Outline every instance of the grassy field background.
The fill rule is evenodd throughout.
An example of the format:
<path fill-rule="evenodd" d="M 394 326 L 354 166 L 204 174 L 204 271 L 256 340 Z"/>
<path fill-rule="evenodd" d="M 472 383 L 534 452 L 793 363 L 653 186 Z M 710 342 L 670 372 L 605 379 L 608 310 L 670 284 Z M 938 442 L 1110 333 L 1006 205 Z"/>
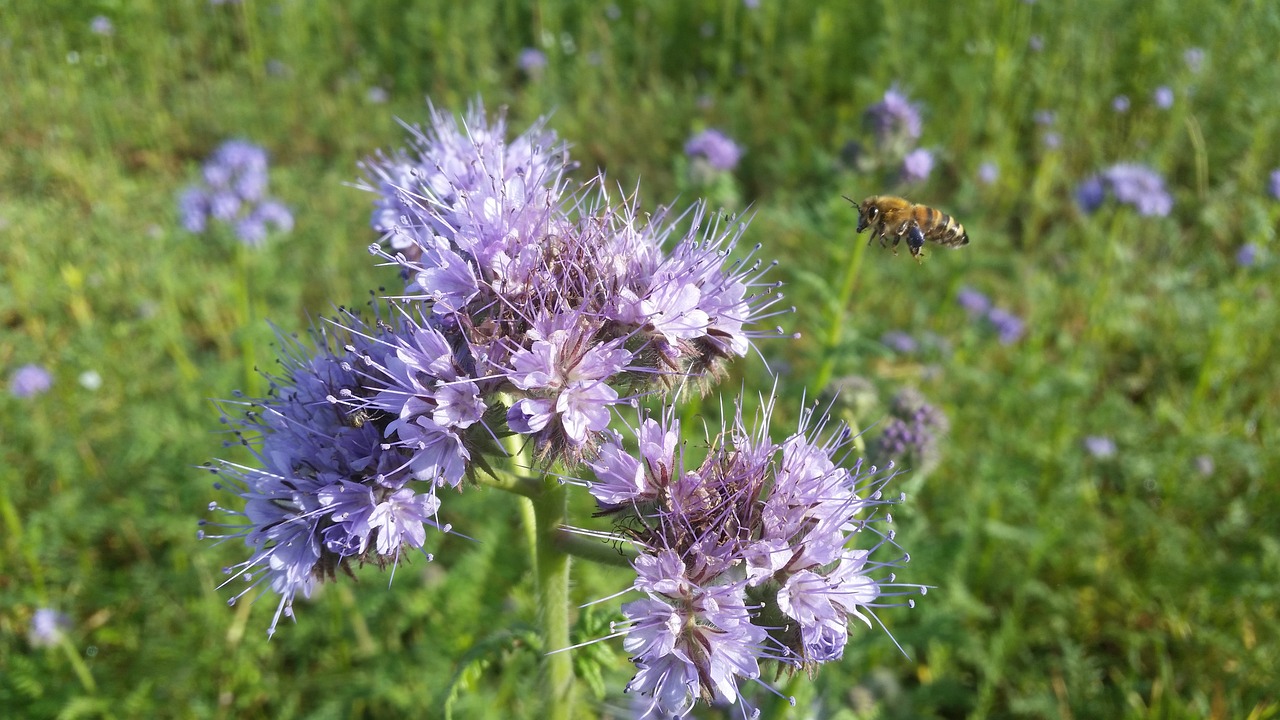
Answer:
<path fill-rule="evenodd" d="M 476 490 L 447 505 L 448 519 L 479 542 L 448 538 L 432 561 L 401 568 L 391 589 L 377 570 L 325 587 L 267 642 L 272 600 L 228 608 L 220 568 L 243 559 L 241 547 L 197 541 L 196 522 L 219 495 L 196 465 L 226 453 L 213 399 L 266 390 L 255 369 L 274 367 L 273 329 L 301 333 L 316 316 L 398 281 L 368 256 L 370 195 L 352 188 L 360 158 L 406 139 L 395 119 L 426 121 L 425 99 L 458 112 L 477 96 L 519 130 L 545 114 L 589 177 L 598 166 L 626 188 L 640 183 L 644 207 L 692 199 L 681 148 L 693 131 L 715 126 L 747 150 L 718 199 L 756 214 L 744 240 L 772 259 L 796 312 L 782 321 L 802 339 L 763 342 L 791 418 L 823 366 L 870 379 L 883 397 L 912 385 L 951 418 L 934 472 L 902 479 L 911 496 L 895 513 L 900 541 L 913 557 L 901 579 L 936 587 L 913 608 L 880 613 L 909 659 L 879 630 L 862 634 L 812 683 L 779 683 L 803 701 L 793 717 L 1266 718 L 1280 714 L 1280 523 L 1276 271 L 1280 202 L 1267 192 L 1268 175 L 1280 165 L 1280 4 L 1257 2 L 761 2 L 545 0 L 541 2 L 267 2 L 0 0 L 0 371 L 6 379 L 28 362 L 48 368 L 53 387 L 35 398 L 0 397 L 0 715 L 7 717 L 443 717 L 536 716 L 538 657 L 515 498 Z M 875 247 L 859 251 L 855 213 L 844 200 L 902 188 L 846 167 L 846 143 L 868 141 L 862 113 L 894 84 L 923 108 L 923 145 L 938 158 L 931 178 L 907 191 L 964 221 L 974 243 L 919 264 Z M 174 200 L 215 146 L 237 136 L 268 148 L 272 193 L 294 209 L 295 229 L 251 250 L 226 232 L 197 237 L 180 229 Z M 1175 202 L 1168 217 L 1145 217 L 1112 201 L 1090 216 L 1075 203 L 1077 184 L 1115 162 L 1143 162 L 1163 175 Z M 1025 334 L 1007 345 L 956 302 L 968 286 L 1025 320 Z M 585 713 L 621 717 L 629 666 L 620 645 Z M 574 594 L 582 603 L 617 591 L 627 574 L 578 564 Z M 38 608 L 63 612 L 70 623 L 60 646 L 36 647 L 27 632 Z M 747 358 L 721 391 L 771 387 L 760 358 Z M 545 69 L 522 72 L 517 59 L 525 47 L 545 52 Z M 905 353 L 881 341 L 887 331 L 908 332 L 920 347 Z M 1087 436 L 1111 438 L 1114 455 L 1089 453 Z M 853 261 L 861 264 L 849 302 L 839 292 Z M 604 635 L 612 605 L 585 619 Z M 1174 91 L 1167 109 L 1152 100 L 1158 86 Z M 995 163 L 998 179 L 980 182 L 981 164 Z M 93 32 L 96 15 L 110 19 L 111 34 Z"/>

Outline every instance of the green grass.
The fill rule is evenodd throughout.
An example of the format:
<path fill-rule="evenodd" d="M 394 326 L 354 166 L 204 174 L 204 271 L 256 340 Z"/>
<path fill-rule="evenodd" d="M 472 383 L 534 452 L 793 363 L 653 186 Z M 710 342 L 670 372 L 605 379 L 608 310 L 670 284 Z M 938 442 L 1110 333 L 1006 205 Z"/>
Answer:
<path fill-rule="evenodd" d="M 858 636 L 841 664 L 787 687 L 830 717 L 1274 717 L 1280 710 L 1273 669 L 1280 666 L 1280 523 L 1276 271 L 1280 203 L 1266 195 L 1266 175 L 1280 164 L 1279 5 L 1258 2 L 1040 3 L 862 3 L 618 2 L 619 20 L 586 0 L 469 3 L 127 2 L 0 3 L 0 374 L 34 361 L 53 371 L 53 390 L 34 399 L 0 398 L 0 714 L 17 717 L 440 717 L 448 697 L 456 717 L 532 716 L 539 706 L 536 614 L 515 498 L 474 490 L 448 503 L 449 520 L 478 542 L 449 537 L 430 562 L 401 567 L 391 589 L 375 570 L 324 588 L 267 642 L 273 599 L 227 608 L 220 567 L 242 560 L 241 548 L 196 540 L 196 521 L 219 495 L 196 465 L 226 452 L 212 399 L 265 389 L 254 369 L 274 367 L 271 321 L 289 333 L 395 279 L 368 256 L 370 196 L 350 188 L 359 157 L 404 141 L 395 119 L 425 120 L 424 98 L 456 110 L 475 97 L 508 109 L 515 129 L 546 113 L 588 175 L 599 165 L 625 188 L 641 182 L 644 207 L 693 198 L 680 173 L 682 143 L 697 127 L 720 127 L 747 147 L 734 194 L 756 214 L 744 241 L 763 245 L 798 312 L 782 320 L 801 340 L 764 342 L 764 353 L 782 368 L 783 412 L 793 417 L 829 351 L 837 374 L 866 375 L 884 392 L 912 383 L 951 416 L 942 462 L 894 515 L 911 563 L 900 578 L 935 586 L 914 608 L 881 613 L 910 660 L 879 630 Z M 874 247 L 866 249 L 850 304 L 836 302 L 856 243 L 856 215 L 843 200 L 893 189 L 840 168 L 839 148 L 864 136 L 860 113 L 895 82 L 925 109 L 923 145 L 938 153 L 939 167 L 912 195 L 963 220 L 974 244 L 915 263 Z M 211 149 L 231 136 L 263 143 L 272 155 L 272 193 L 295 209 L 296 229 L 255 252 L 226 235 L 196 238 L 178 229 L 173 199 Z M 1169 218 L 1144 218 L 1113 204 L 1088 217 L 1073 204 L 1077 182 L 1117 161 L 1143 162 L 1163 172 L 1176 201 Z M 1006 347 L 954 302 L 968 284 L 1027 320 L 1027 335 Z M 25 630 L 37 607 L 57 607 L 74 621 L 64 648 L 31 648 Z M 947 348 L 916 356 L 891 353 L 878 340 L 886 330 L 937 333 Z M 578 563 L 573 597 L 582 602 L 615 592 L 626 576 Z M 604 699 L 583 704 L 598 715 L 619 708 L 628 666 L 618 646 Z M 769 388 L 761 362 L 750 358 L 722 390 Z M 524 77 L 515 58 L 526 45 L 546 51 L 550 63 L 540 78 Z M 1032 115 L 1053 109 L 1062 146 L 1046 149 Z M 1092 459 L 1081 446 L 1087 434 L 1114 437 L 1116 457 Z M 1257 265 L 1239 268 L 1233 254 L 1247 241 L 1261 248 Z M 1205 48 L 1206 67 L 1195 74 L 1181 60 L 1187 47 Z M 1165 112 L 1150 100 L 1157 85 L 1173 87 L 1176 104 Z M 984 160 L 1002 169 L 993 187 L 975 179 Z M 112 18 L 113 38 L 89 32 L 95 14 Z M 105 381 L 95 392 L 76 383 L 90 369 Z M 1127 115 L 1110 110 L 1117 93 L 1133 100 Z M 385 106 L 366 100 L 374 85 L 390 93 Z M 841 342 L 826 347 L 833 321 Z"/>

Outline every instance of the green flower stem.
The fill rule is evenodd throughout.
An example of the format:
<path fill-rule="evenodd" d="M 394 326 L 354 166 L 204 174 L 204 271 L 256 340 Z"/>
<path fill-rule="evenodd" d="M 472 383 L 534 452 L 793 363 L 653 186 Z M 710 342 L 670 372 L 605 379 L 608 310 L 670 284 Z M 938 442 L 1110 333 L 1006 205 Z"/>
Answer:
<path fill-rule="evenodd" d="M 554 478 L 547 477 L 542 495 L 533 501 L 536 526 L 536 548 L 539 604 L 542 614 L 544 648 L 547 652 L 560 651 L 546 656 L 547 707 L 545 717 L 554 720 L 569 720 L 572 716 L 574 677 L 571 653 L 565 650 L 570 645 L 569 624 L 569 556 L 560 547 L 558 530 L 567 518 L 568 498 L 567 487 Z"/>
<path fill-rule="evenodd" d="M 519 475 L 495 469 L 493 476 L 482 472 L 476 474 L 476 480 L 479 484 L 519 495 L 530 500 L 537 498 L 543 491 L 544 485 L 542 481 L 533 477 Z"/>
<path fill-rule="evenodd" d="M 816 392 L 820 392 L 829 384 L 834 368 L 837 349 L 841 342 L 844 325 L 845 313 L 847 312 L 861 267 L 867 244 L 862 242 L 854 242 L 845 277 L 837 300 L 832 309 L 832 321 L 823 353 L 823 361 L 816 377 L 816 382 L 813 387 Z"/>
<path fill-rule="evenodd" d="M 569 601 L 569 555 L 561 548 L 559 538 L 563 533 L 559 529 L 567 519 L 568 499 L 567 488 L 555 478 L 546 475 L 540 480 L 529 477 L 532 467 L 527 439 L 514 435 L 504 439 L 514 473 L 498 473 L 498 477 L 486 478 L 485 483 L 523 495 L 522 514 L 532 541 L 538 598 L 545 652 L 560 651 L 545 656 L 545 717 L 551 720 L 571 720 L 573 712 L 573 694 L 575 683 L 571 653 L 565 649 L 570 646 Z"/>

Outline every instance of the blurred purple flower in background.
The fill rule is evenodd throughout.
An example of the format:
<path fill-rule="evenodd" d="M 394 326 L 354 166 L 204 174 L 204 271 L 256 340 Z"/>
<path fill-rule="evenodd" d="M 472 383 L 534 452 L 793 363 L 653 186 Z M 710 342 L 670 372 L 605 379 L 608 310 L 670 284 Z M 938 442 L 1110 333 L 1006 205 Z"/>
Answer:
<path fill-rule="evenodd" d="M 1154 102 L 1158 108 L 1165 109 L 1169 109 L 1174 104 L 1174 91 L 1169 86 L 1160 86 L 1154 91 L 1153 98 Z"/>
<path fill-rule="evenodd" d="M 519 54 L 517 63 L 520 69 L 527 74 L 532 75 L 538 75 L 546 68 L 548 61 L 545 53 L 535 48 L 525 48 Z"/>
<path fill-rule="evenodd" d="M 919 345 L 915 338 L 908 333 L 898 330 L 892 330 L 883 334 L 881 338 L 881 343 L 893 350 L 899 353 L 907 354 L 913 353 L 919 349 Z"/>
<path fill-rule="evenodd" d="M 1044 41 L 1043 36 L 1037 34 L 1030 36 L 1028 42 L 1028 47 L 1033 52 L 1041 52 L 1044 48 Z"/>
<path fill-rule="evenodd" d="M 1130 99 L 1125 95 L 1117 95 L 1112 101 L 1112 107 L 1115 112 L 1120 113 L 1126 113 L 1130 108 Z"/>
<path fill-rule="evenodd" d="M 1055 131 L 1048 131 L 1043 134 L 1042 141 L 1045 147 L 1049 149 L 1056 149 L 1060 147 L 1062 141 L 1061 134 Z"/>
<path fill-rule="evenodd" d="M 1202 70 L 1206 57 L 1206 53 L 1204 49 L 1197 47 L 1193 47 L 1184 51 L 1183 58 L 1188 69 L 1193 73 L 1198 73 Z"/>
<path fill-rule="evenodd" d="M 50 647 L 58 644 L 71 626 L 71 621 L 66 615 L 50 608 L 38 608 L 32 616 L 28 630 L 28 641 L 34 647 Z"/>
<path fill-rule="evenodd" d="M 1007 345 L 1012 344 L 1021 338 L 1025 329 L 1025 322 L 1010 311 L 999 307 L 994 307 L 987 313 L 987 320 L 996 330 L 1000 343 Z"/>
<path fill-rule="evenodd" d="M 913 142 L 920 137 L 922 130 L 922 122 L 919 107 L 909 101 L 907 97 L 894 86 L 886 91 L 881 101 L 869 107 L 864 114 L 865 121 L 876 136 L 877 140 L 882 146 L 897 142 Z"/>
<path fill-rule="evenodd" d="M 29 398 L 47 392 L 52 386 L 52 375 L 44 368 L 35 364 L 28 364 L 18 368 L 11 376 L 9 385 L 11 395 L 20 398 Z"/>
<path fill-rule="evenodd" d="M 992 184 L 999 178 L 999 167 L 993 162 L 988 161 L 981 164 L 978 170 L 978 177 L 981 182 L 986 185 Z"/>
<path fill-rule="evenodd" d="M 1099 209 L 1106 200 L 1106 187 L 1101 177 L 1097 176 L 1092 176 L 1080 183 L 1076 190 L 1076 201 L 1085 213 L 1091 214 Z"/>
<path fill-rule="evenodd" d="M 1160 175 L 1148 167 L 1136 164 L 1122 163 L 1113 166 L 1104 171 L 1103 175 L 1111 191 L 1120 202 L 1132 205 L 1142 216 L 1166 216 L 1172 211 L 1173 197 L 1166 191 L 1164 182 Z"/>
<path fill-rule="evenodd" d="M 371 104 L 385 104 L 389 98 L 389 93 L 385 88 L 378 86 L 371 86 L 366 93 L 366 100 Z"/>
<path fill-rule="evenodd" d="M 1237 265 L 1244 267 L 1251 267 L 1256 263 L 1258 255 L 1258 246 L 1251 242 L 1243 245 L 1238 249 L 1235 258 Z"/>
<path fill-rule="evenodd" d="M 1056 113 L 1051 110 L 1043 109 L 1035 112 L 1033 118 L 1036 124 L 1047 127 L 1053 126 L 1056 121 Z"/>
<path fill-rule="evenodd" d="M 989 297 L 974 288 L 967 286 L 962 286 L 957 294 L 957 302 L 972 317 L 979 317 L 987 313 L 992 306 L 992 302 Z"/>
<path fill-rule="evenodd" d="M 902 178 L 905 183 L 920 182 L 926 180 L 931 173 L 934 163 L 933 155 L 927 150 L 923 148 L 917 148 L 906 155 L 902 164 Z"/>
<path fill-rule="evenodd" d="M 736 167 L 743 153 L 742 148 L 721 131 L 713 128 L 704 130 L 692 136 L 685 144 L 684 151 L 690 158 L 703 158 L 712 169 L 722 171 L 731 171 Z"/>
<path fill-rule="evenodd" d="M 1215 462 L 1211 455 L 1204 454 L 1196 457 L 1193 462 L 1195 468 L 1200 475 L 1207 477 L 1212 475 L 1215 469 Z"/>
<path fill-rule="evenodd" d="M 1280 169 L 1276 169 L 1271 172 L 1269 178 L 1269 185 L 1268 189 L 1270 194 L 1273 199 L 1280 200 Z"/>
<path fill-rule="evenodd" d="M 90 28 L 93 33 L 101 36 L 108 37 L 114 35 L 114 25 L 110 19 L 102 15 L 97 15 L 91 21 Z"/>
<path fill-rule="evenodd" d="M 868 459 L 877 467 L 897 467 L 903 464 L 913 472 L 913 478 L 919 478 L 935 469 L 940 458 L 940 439 L 949 432 L 949 420 L 942 411 L 929 403 L 922 393 L 913 388 L 904 388 L 895 395 L 890 405 L 889 415 L 882 430 L 876 440 L 868 446 Z"/>
<path fill-rule="evenodd" d="M 209 229 L 209 220 L 215 220 L 232 225 L 237 236 L 244 244 L 255 247 L 262 244 L 271 230 L 287 232 L 293 227 L 293 216 L 285 205 L 266 196 L 268 181 L 268 164 L 266 150 L 254 144 L 243 140 L 231 140 L 220 145 L 202 167 L 203 185 L 191 185 L 179 194 L 177 202 L 181 225 L 189 232 L 199 235 Z"/>
<path fill-rule="evenodd" d="M 1117 453 L 1117 448 L 1113 439 L 1107 436 L 1086 436 L 1083 441 L 1084 447 L 1093 458 L 1104 459 L 1113 457 Z"/>

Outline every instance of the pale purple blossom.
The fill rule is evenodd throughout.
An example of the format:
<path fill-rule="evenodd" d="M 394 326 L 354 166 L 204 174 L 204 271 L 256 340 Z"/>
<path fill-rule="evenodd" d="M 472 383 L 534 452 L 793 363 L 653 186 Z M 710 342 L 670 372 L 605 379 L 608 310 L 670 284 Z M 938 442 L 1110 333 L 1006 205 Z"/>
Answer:
<path fill-rule="evenodd" d="M 1019 340 L 1025 332 L 1025 322 L 1019 317 L 1007 309 L 994 306 L 987 314 L 987 320 L 996 331 L 1000 344 L 1010 345 Z"/>
<path fill-rule="evenodd" d="M 737 166 L 743 154 L 742 148 L 719 129 L 709 128 L 693 135 L 686 143 L 684 147 L 685 154 L 692 158 L 702 158 L 713 170 L 726 171 L 731 171 Z"/>
<path fill-rule="evenodd" d="M 996 163 L 987 161 L 981 164 L 978 170 L 978 179 L 985 185 L 990 185 L 996 182 L 999 176 L 999 168 Z"/>
<path fill-rule="evenodd" d="M 1118 95 L 1113 98 L 1111 105 L 1114 111 L 1120 114 L 1127 113 L 1130 108 L 1130 99 L 1125 95 Z"/>
<path fill-rule="evenodd" d="M 114 26 L 111 20 L 105 16 L 101 15 L 97 15 L 90 21 L 90 28 L 93 33 L 101 36 L 108 37 L 114 35 Z"/>
<path fill-rule="evenodd" d="M 1150 168 L 1140 165 L 1123 163 L 1112 166 L 1103 172 L 1103 176 L 1111 192 L 1119 202 L 1132 205 L 1142 216 L 1166 216 L 1172 211 L 1173 198 L 1168 192 L 1160 175 Z"/>
<path fill-rule="evenodd" d="M 527 47 L 520 51 L 517 62 L 520 70 L 529 75 L 534 76 L 541 74 L 545 69 L 548 63 L 547 56 L 542 51 L 535 48 Z"/>
<path fill-rule="evenodd" d="M 1115 456 L 1117 450 L 1116 445 L 1113 439 L 1107 436 L 1094 435 L 1084 437 L 1083 443 L 1086 450 L 1093 457 L 1099 459 L 1107 459 Z"/>
<path fill-rule="evenodd" d="M 908 354 L 916 352 L 919 348 L 919 344 L 915 338 L 908 333 L 898 330 L 892 330 L 885 333 L 881 336 L 881 343 L 887 347 L 899 353 Z"/>
<path fill-rule="evenodd" d="M 908 183 L 921 182 L 927 179 L 931 173 L 934 165 L 934 157 L 929 151 L 923 148 L 917 148 L 906 155 L 903 160 L 901 173 L 903 181 Z"/>
<path fill-rule="evenodd" d="M 52 376 L 44 367 L 34 364 L 28 364 L 20 367 L 14 371 L 10 378 L 9 387 L 11 395 L 18 398 L 28 398 L 48 392 L 52 385 Z"/>
<path fill-rule="evenodd" d="M 1091 176 L 1078 185 L 1075 193 L 1077 203 L 1086 214 L 1091 214 L 1099 209 L 1106 200 L 1106 187 L 1101 176 Z"/>
<path fill-rule="evenodd" d="M 189 233 L 200 234 L 208 230 L 212 220 L 231 225 L 240 241 L 250 246 L 260 246 L 271 231 L 288 232 L 293 226 L 292 214 L 283 204 L 267 196 L 268 172 L 267 154 L 263 148 L 243 140 L 231 140 L 220 145 L 202 167 L 203 184 L 186 187 L 178 196 L 178 208 L 181 224 Z"/>
<path fill-rule="evenodd" d="M 957 293 L 957 303 L 972 317 L 980 317 L 986 314 L 992 306 L 992 301 L 988 296 L 969 286 L 963 286 Z"/>
<path fill-rule="evenodd" d="M 877 527 L 889 517 L 882 513 L 884 478 L 856 463 L 850 470 L 838 465 L 851 443 L 851 432 L 842 425 L 829 432 L 827 417 L 804 411 L 799 429 L 780 444 L 768 438 L 772 404 L 766 404 L 753 427 L 748 427 L 740 409 L 717 437 L 708 439 L 709 455 L 695 468 L 687 468 L 677 446 L 679 422 L 669 408 L 660 421 L 647 417 L 638 428 L 640 455 L 629 457 L 620 435 L 607 442 L 595 463 L 596 482 L 588 484 L 604 515 L 611 516 L 640 551 L 633 588 L 645 596 L 624 605 L 626 648 L 638 670 L 627 690 L 642 696 L 638 706 L 646 717 L 684 716 L 700 701 L 737 703 L 742 682 L 760 682 L 762 661 L 772 661 L 801 669 L 842 658 L 852 620 L 872 628 L 875 608 L 908 604 L 887 599 L 921 587 L 898 584 L 892 572 L 909 559 L 901 551 L 886 560 L 872 560 L 875 552 L 897 549 L 893 534 Z M 872 548 L 854 547 L 862 533 L 872 533 Z"/>
<path fill-rule="evenodd" d="M 67 615 L 50 608 L 39 608 L 33 613 L 28 630 L 28 641 L 34 647 L 52 647 L 61 642 L 67 632 L 72 626 L 71 620 Z"/>
<path fill-rule="evenodd" d="M 912 143 L 922 135 L 922 121 L 919 106 L 909 101 L 906 95 L 893 86 L 886 91 L 881 101 L 869 107 L 865 113 L 865 120 L 882 146 L 900 143 Z"/>
<path fill-rule="evenodd" d="M 1035 34 L 1030 36 L 1028 42 L 1028 46 L 1031 51 L 1037 53 L 1042 52 L 1045 46 L 1043 35 Z"/>
<path fill-rule="evenodd" d="M 1243 245 L 1238 249 L 1235 256 L 1235 260 L 1238 266 L 1248 268 L 1256 264 L 1259 252 L 1258 246 L 1254 243 L 1250 242 Z"/>
<path fill-rule="evenodd" d="M 1276 169 L 1270 173 L 1269 178 L 1268 191 L 1272 198 L 1276 200 L 1280 200 L 1280 169 Z"/>
<path fill-rule="evenodd" d="M 1187 48 L 1183 55 L 1184 62 L 1189 70 L 1194 74 L 1198 74 L 1203 68 L 1206 56 L 1205 50 L 1198 47 Z"/>
<path fill-rule="evenodd" d="M 1156 106 L 1161 109 L 1168 109 L 1172 107 L 1175 97 L 1173 89 L 1168 86 L 1161 86 L 1156 88 L 1153 94 L 1153 100 Z"/>

